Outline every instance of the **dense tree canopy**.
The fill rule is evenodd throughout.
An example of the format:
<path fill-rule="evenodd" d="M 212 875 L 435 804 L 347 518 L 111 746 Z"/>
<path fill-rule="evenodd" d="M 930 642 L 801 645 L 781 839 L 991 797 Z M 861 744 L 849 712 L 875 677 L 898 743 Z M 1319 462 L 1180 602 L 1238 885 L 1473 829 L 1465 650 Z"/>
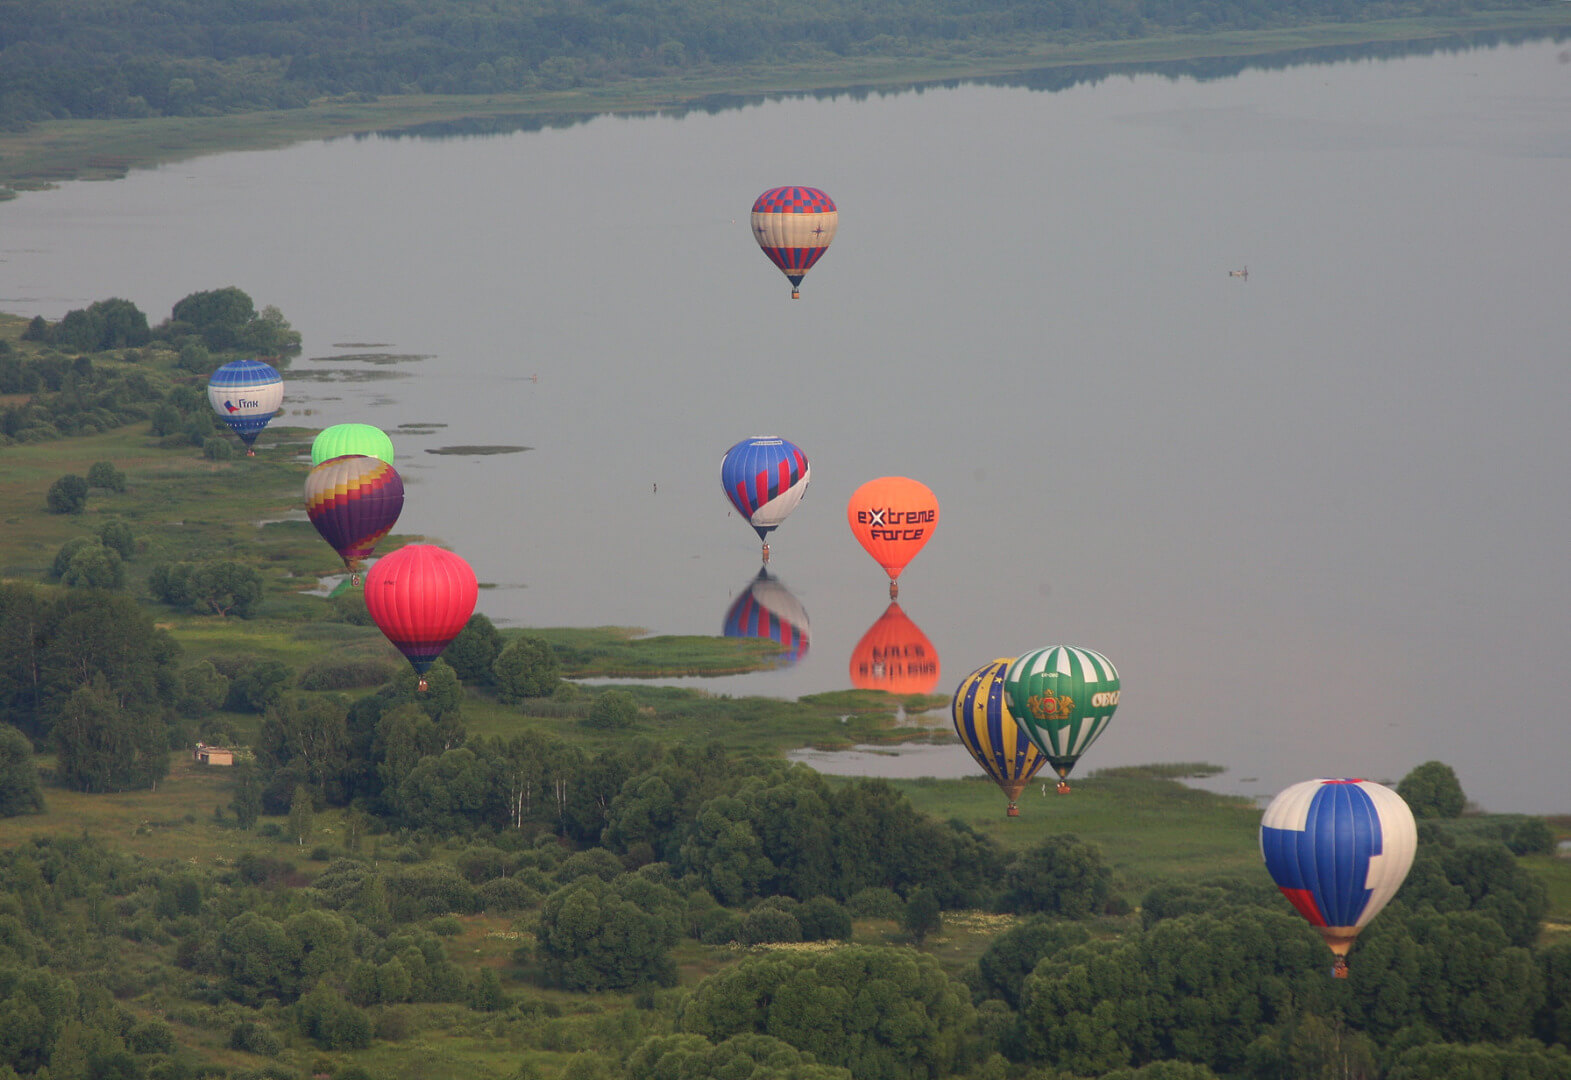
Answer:
<path fill-rule="evenodd" d="M 868 946 L 854 946 L 818 955 L 782 954 L 745 959 L 737 965 L 702 981 L 683 1012 L 682 1027 L 715 1043 L 746 1032 L 772 1036 L 814 1056 L 822 1064 L 846 1067 L 860 1080 L 920 1080 L 948 1074 L 963 1052 L 975 1014 L 962 986 L 948 978 L 934 959 L 908 950 Z"/>
<path fill-rule="evenodd" d="M 3 582 L 0 586 L 0 710 L 35 742 L 46 743 L 55 724 L 75 692 L 92 686 L 117 717 L 129 710 L 157 714 L 177 696 L 175 663 L 179 648 L 165 631 L 155 629 L 151 617 L 127 596 L 94 589 L 62 590 Z"/>
<path fill-rule="evenodd" d="M 950 44 L 1024 36 L 1080 41 L 1407 16 L 1457 10 L 1439 0 L 1380 0 L 1355 6 L 1332 0 L 1278 0 L 1272 4 L 1145 0 L 990 0 L 982 5 L 955 0 L 817 0 L 787 5 L 745 0 L 718 6 L 637 0 L 600 10 L 559 0 L 498 0 L 479 10 L 463 0 L 332 2 L 285 0 L 264 4 L 234 4 L 213 0 L 6 0 L 0 3 L 0 129 L 53 118 L 177 116 L 265 108 L 294 108 L 327 94 L 467 93 L 552 89 L 682 71 L 705 65 L 813 61 L 871 54 L 916 55 Z M 1493 8 L 1526 6 L 1525 0 L 1494 0 Z"/>
<path fill-rule="evenodd" d="M 565 987 L 583 990 L 625 988 L 645 982 L 674 982 L 675 970 L 667 952 L 679 938 L 680 902 L 671 891 L 630 874 L 609 883 L 592 876 L 580 879 L 550 895 L 542 908 L 536 933 L 538 952 L 553 979 Z"/>
<path fill-rule="evenodd" d="M 1416 818 L 1455 818 L 1461 815 L 1466 803 L 1464 792 L 1454 771 L 1450 766 L 1438 761 L 1430 761 L 1413 768 L 1398 784 L 1397 791 L 1408 804 Z"/>
<path fill-rule="evenodd" d="M 680 1034 L 651 1038 L 637 1050 L 628 1062 L 629 1080 L 707 1080 L 722 1076 L 729 1080 L 853 1080 L 849 1069 L 817 1064 L 813 1057 L 778 1039 L 750 1033 L 730 1037 L 715 1045 L 698 1035 Z"/>
<path fill-rule="evenodd" d="M 33 750 L 30 740 L 16 728 L 8 724 L 0 724 L 0 816 L 13 816 L 44 811 L 44 802 L 37 772 L 33 759 Z"/>

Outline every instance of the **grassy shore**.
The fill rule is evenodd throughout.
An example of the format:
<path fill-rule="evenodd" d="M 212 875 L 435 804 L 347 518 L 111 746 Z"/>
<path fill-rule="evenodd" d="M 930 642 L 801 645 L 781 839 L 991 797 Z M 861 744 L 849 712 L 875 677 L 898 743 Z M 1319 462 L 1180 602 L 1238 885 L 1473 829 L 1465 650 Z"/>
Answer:
<path fill-rule="evenodd" d="M 320 100 L 303 109 L 198 117 L 52 121 L 15 133 L 0 133 L 0 197 L 70 179 L 105 179 L 123 176 L 128 170 L 212 153 L 280 147 L 296 142 L 465 119 L 502 118 L 569 122 L 602 113 L 635 113 L 706 105 L 721 97 L 767 97 L 847 88 L 890 89 L 948 80 L 1007 76 L 1046 68 L 1158 63 L 1213 58 L 1266 56 L 1299 50 L 1405 42 L 1436 42 L 1480 33 L 1571 33 L 1571 5 L 1555 4 L 1532 10 L 1324 25 L 1205 35 L 1169 35 L 1119 41 L 1065 42 L 1021 39 L 959 44 L 927 56 L 849 56 L 833 63 L 780 66 L 712 66 L 678 77 L 637 79 L 565 90 L 479 96 L 397 95 L 372 101 Z"/>

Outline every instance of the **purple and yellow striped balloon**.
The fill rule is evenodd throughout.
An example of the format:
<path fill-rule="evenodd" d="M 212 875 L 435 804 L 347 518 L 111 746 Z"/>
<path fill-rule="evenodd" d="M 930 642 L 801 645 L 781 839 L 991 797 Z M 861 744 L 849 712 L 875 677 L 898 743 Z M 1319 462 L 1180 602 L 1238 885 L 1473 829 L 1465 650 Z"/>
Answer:
<path fill-rule="evenodd" d="M 376 544 L 392 530 L 400 515 L 404 499 L 404 490 L 401 478 L 391 465 L 376 458 L 363 455 L 344 455 L 324 461 L 311 470 L 305 484 L 306 507 L 309 518 L 322 537 L 338 552 L 351 575 L 358 575 L 362 561 L 373 554 Z"/>

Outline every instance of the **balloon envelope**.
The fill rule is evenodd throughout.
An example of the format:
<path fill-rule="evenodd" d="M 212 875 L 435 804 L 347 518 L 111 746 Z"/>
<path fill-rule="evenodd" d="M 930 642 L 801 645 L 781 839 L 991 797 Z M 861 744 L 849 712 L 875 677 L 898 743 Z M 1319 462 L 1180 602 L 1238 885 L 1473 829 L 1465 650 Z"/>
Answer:
<path fill-rule="evenodd" d="M 853 650 L 850 661 L 850 678 L 854 687 L 861 689 L 880 690 L 901 695 L 931 693 L 938 683 L 940 672 L 939 658 L 935 648 L 925 634 L 903 611 L 898 603 L 892 602 L 886 610 L 864 634 Z"/>
<path fill-rule="evenodd" d="M 890 476 L 866 482 L 852 494 L 847 507 L 848 522 L 853 533 L 864 548 L 885 571 L 893 583 L 909 562 L 930 539 L 939 519 L 939 509 L 936 497 L 926 485 L 906 477 Z"/>
<path fill-rule="evenodd" d="M 1345 956 L 1358 932 L 1389 902 L 1405 879 L 1416 852 L 1417 834 L 1413 815 L 1401 796 L 1385 786 L 1362 779 L 1316 779 L 1295 784 L 1281 791 L 1264 810 L 1260 827 L 1260 845 L 1267 870 L 1288 900 L 1321 934 L 1338 958 Z M 1336 973 L 1345 974 L 1345 965 L 1339 961 Z"/>
<path fill-rule="evenodd" d="M 391 440 L 387 434 L 375 426 L 361 423 L 345 423 L 330 426 L 317 434 L 312 445 L 312 463 L 314 467 L 332 458 L 353 454 L 376 458 L 390 465 L 394 464 L 394 452 Z"/>
<path fill-rule="evenodd" d="M 963 679 L 956 690 L 951 703 L 951 715 L 957 735 L 970 754 L 1009 798 L 1009 816 L 1018 816 L 1015 803 L 1023 789 L 1046 762 L 1045 758 L 1014 721 L 1005 691 L 1004 676 L 1014 658 L 1001 658 L 984 665 Z"/>
<path fill-rule="evenodd" d="M 1013 717 L 1061 777 L 1066 779 L 1081 755 L 1104 731 L 1118 705 L 1120 681 L 1117 671 L 1106 657 L 1092 650 L 1068 646 L 1053 646 L 1028 652 L 1015 660 L 1006 671 L 1005 685 Z"/>
<path fill-rule="evenodd" d="M 810 466 L 805 454 L 790 441 L 774 436 L 755 436 L 737 443 L 726 452 L 721 462 L 721 482 L 728 498 L 737 511 L 763 539 L 791 513 L 803 498 L 810 480 Z"/>
<path fill-rule="evenodd" d="M 257 360 L 238 360 L 220 366 L 209 378 L 208 396 L 211 406 L 249 448 L 278 410 L 282 400 L 283 384 L 279 372 L 270 365 Z"/>
<path fill-rule="evenodd" d="M 369 613 L 382 632 L 422 675 L 463 628 L 476 606 L 478 586 L 475 574 L 463 557 L 433 545 L 414 543 L 377 560 L 366 576 L 365 599 Z"/>
<path fill-rule="evenodd" d="M 361 561 L 373 554 L 376 545 L 396 524 L 404 502 L 404 488 L 399 474 L 385 461 L 362 455 L 347 455 L 329 459 L 312 469 L 305 482 L 306 507 L 308 516 L 324 540 L 338 552 L 351 574 L 358 573 Z"/>
<path fill-rule="evenodd" d="M 832 199 L 820 189 L 800 186 L 784 186 L 770 189 L 759 195 L 752 207 L 751 224 L 753 234 L 763 252 L 782 272 L 793 285 L 793 299 L 800 295 L 796 289 L 809 269 L 823 256 L 834 236 L 838 225 L 838 211 Z"/>
<path fill-rule="evenodd" d="M 809 653 L 810 627 L 807 614 L 798 600 L 779 580 L 761 569 L 730 606 L 724 618 L 723 631 L 724 636 L 767 638 L 779 643 L 784 649 L 780 662 L 783 666 L 793 664 Z"/>

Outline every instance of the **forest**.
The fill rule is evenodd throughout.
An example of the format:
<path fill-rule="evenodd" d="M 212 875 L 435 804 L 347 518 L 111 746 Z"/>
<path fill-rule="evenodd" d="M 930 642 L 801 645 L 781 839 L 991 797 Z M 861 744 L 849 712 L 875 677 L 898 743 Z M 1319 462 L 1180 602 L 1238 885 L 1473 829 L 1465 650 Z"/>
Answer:
<path fill-rule="evenodd" d="M 227 287 L 189 295 L 156 324 L 126 300 L 106 299 L 55 321 L 0 318 L 0 569 L 0 1079 L 87 1080 L 482 1078 L 844 1080 L 1196 1080 L 1561 1078 L 1571 1074 L 1571 869 L 1555 851 L 1571 820 L 1478 813 L 1451 765 L 1428 761 L 1393 783 L 1420 819 L 1418 858 L 1396 899 L 1358 940 L 1348 980 L 1329 978 L 1330 953 L 1259 868 L 1258 807 L 1184 786 L 1157 769 L 1096 773 L 1002 829 L 1001 801 L 981 783 L 836 780 L 784 760 L 780 749 L 827 737 L 853 712 L 864 739 L 888 728 L 895 703 L 876 693 L 791 703 L 577 681 L 594 649 L 546 629 L 499 628 L 477 613 L 432 669 L 428 693 L 369 621 L 361 594 L 309 595 L 323 548 L 300 521 L 255 525 L 259 513 L 298 503 L 311 428 L 271 427 L 254 460 L 240 457 L 202 393 L 210 371 L 234 356 L 267 355 L 287 372 L 300 340 L 281 313 Z M 197 745 L 232 748 L 233 768 L 195 763 Z"/>
<path fill-rule="evenodd" d="M 16 131 L 45 120 L 213 115 L 241 111 L 298 108 L 325 96 L 369 97 L 418 93 L 477 95 L 607 85 L 630 79 L 867 56 L 912 57 L 1019 41 L 1076 43 L 1418 17 L 1449 17 L 1476 11 L 1519 11 L 1546 6 L 1543 0 L 1370 0 L 983 0 L 852 0 L 840 3 L 739 0 L 677 4 L 637 0 L 498 0 L 482 5 L 456 0 L 285 0 L 240 4 L 206 0 L 0 0 L 0 131 Z"/>

